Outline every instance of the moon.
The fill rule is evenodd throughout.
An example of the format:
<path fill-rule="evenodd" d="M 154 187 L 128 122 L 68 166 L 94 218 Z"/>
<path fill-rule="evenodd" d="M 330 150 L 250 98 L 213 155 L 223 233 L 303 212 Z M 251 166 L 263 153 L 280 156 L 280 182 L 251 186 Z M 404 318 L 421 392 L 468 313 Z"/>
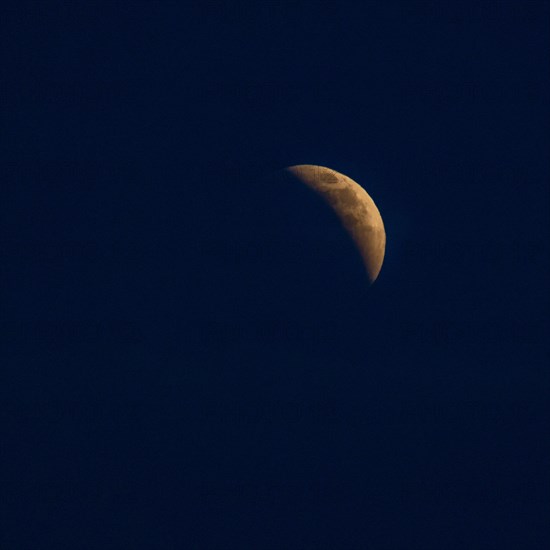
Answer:
<path fill-rule="evenodd" d="M 304 184 L 320 196 L 333 210 L 346 230 L 353 240 L 362 258 L 367 274 L 369 285 L 377 279 L 383 263 L 385 253 L 386 235 L 381 215 L 374 201 L 362 187 L 350 178 L 332 169 L 321 166 L 304 164 L 287 167 L 282 171 L 289 174 Z"/>

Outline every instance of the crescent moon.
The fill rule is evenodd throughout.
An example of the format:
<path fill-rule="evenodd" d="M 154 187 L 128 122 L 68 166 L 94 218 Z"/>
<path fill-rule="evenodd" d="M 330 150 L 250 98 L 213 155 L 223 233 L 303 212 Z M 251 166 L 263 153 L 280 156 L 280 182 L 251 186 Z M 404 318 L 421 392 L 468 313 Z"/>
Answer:
<path fill-rule="evenodd" d="M 383 263 L 385 253 L 386 235 L 381 215 L 374 201 L 362 187 L 350 178 L 332 169 L 315 165 L 296 165 L 285 168 L 284 172 L 288 173 L 318 194 L 333 210 L 346 230 L 353 240 L 363 260 L 370 285 L 377 279 Z"/>

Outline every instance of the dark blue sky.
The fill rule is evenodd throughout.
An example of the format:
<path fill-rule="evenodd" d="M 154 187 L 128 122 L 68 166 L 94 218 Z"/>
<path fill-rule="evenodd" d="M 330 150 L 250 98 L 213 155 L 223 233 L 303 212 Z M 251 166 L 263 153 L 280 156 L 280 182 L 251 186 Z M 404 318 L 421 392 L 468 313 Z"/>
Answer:
<path fill-rule="evenodd" d="M 0 544 L 5 549 L 64 548 L 321 548 L 405 550 L 546 548 L 549 541 L 548 409 L 549 207 L 549 2 L 463 2 L 259 3 L 245 10 L 227 3 L 125 2 L 70 2 L 13 2 L 2 9 L 0 36 L 2 60 L 1 134 L 3 275 L 1 319 L 9 357 L 2 372 L 3 523 Z M 367 290 L 359 256 L 330 215 L 302 189 L 274 188 L 263 176 L 290 164 L 327 165 L 359 181 L 377 202 L 387 229 L 386 259 L 377 283 Z"/>

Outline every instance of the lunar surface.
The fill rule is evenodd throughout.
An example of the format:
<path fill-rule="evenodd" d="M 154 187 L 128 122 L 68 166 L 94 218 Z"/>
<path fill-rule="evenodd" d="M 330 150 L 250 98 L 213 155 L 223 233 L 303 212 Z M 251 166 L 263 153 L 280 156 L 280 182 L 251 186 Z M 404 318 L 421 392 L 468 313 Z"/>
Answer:
<path fill-rule="evenodd" d="M 381 269 L 385 253 L 386 235 L 380 212 L 372 199 L 362 187 L 350 178 L 329 168 L 313 165 L 297 165 L 288 167 L 284 171 L 290 174 L 322 197 L 334 211 L 353 240 L 362 257 L 370 285 L 375 281 Z"/>

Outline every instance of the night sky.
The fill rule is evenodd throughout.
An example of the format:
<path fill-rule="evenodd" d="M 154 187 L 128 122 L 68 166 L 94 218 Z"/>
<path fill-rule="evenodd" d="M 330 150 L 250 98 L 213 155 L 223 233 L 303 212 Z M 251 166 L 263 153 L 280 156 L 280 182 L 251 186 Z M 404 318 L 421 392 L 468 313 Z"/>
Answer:
<path fill-rule="evenodd" d="M 2 7 L 0 22 L 2 333 L 7 360 L 0 369 L 0 547 L 4 549 L 308 549 L 347 550 L 544 549 L 550 542 L 549 208 L 550 84 L 550 2 L 277 2 L 264 0 L 245 9 L 231 2 L 10 2 Z M 273 185 L 268 174 L 295 163 L 328 166 L 356 180 L 372 196 L 382 214 L 387 234 L 386 258 L 377 281 L 369 289 L 359 254 L 332 214 L 304 188 Z"/>

